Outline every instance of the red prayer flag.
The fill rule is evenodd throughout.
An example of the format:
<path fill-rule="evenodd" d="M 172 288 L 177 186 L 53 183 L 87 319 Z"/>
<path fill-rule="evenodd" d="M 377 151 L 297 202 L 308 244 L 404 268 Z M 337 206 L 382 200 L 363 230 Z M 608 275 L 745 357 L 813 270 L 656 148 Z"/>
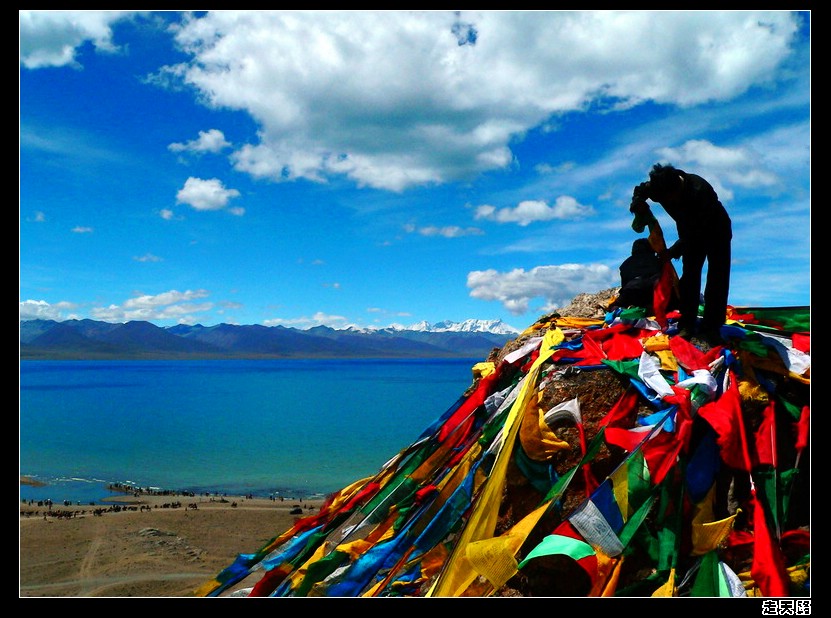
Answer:
<path fill-rule="evenodd" d="M 737 311 L 735 307 L 728 305 L 727 308 L 727 312 L 726 316 L 728 320 L 731 320 L 745 323 L 746 324 L 757 324 L 758 322 L 754 314 L 750 313 L 742 314 Z"/>
<path fill-rule="evenodd" d="M 751 574 L 764 597 L 780 597 L 789 596 L 788 577 L 783 556 L 779 547 L 774 541 L 767 523 L 765 511 L 754 490 L 753 495 L 754 527 L 754 550 Z"/>
<path fill-rule="evenodd" d="M 588 575 L 594 587 L 597 579 L 597 566 L 598 566 L 596 552 L 575 561 Z M 553 532 L 553 534 L 578 540 L 583 542 L 587 542 L 583 535 L 574 527 L 570 520 L 566 519 L 559 524 Z"/>
<path fill-rule="evenodd" d="M 652 427 L 647 427 L 636 429 L 628 429 L 610 427 L 605 430 L 604 435 L 607 444 L 619 447 L 631 453 L 640 447 L 649 471 L 651 483 L 656 486 L 661 483 L 667 474 L 677 462 L 677 457 L 683 446 L 684 442 L 677 434 L 661 431 L 654 433 L 644 442 L 647 437 L 656 430 Z"/>
<path fill-rule="evenodd" d="M 267 597 L 276 589 L 279 584 L 283 582 L 290 573 L 293 567 L 289 563 L 284 563 L 266 572 L 263 576 L 253 587 L 249 594 L 249 597 Z"/>
<path fill-rule="evenodd" d="M 777 465 L 776 448 L 777 450 L 776 437 L 775 408 L 775 403 L 772 399 L 764 410 L 762 421 L 755 433 L 755 444 L 756 448 L 755 457 L 755 465 L 771 465 L 776 469 Z"/>
<path fill-rule="evenodd" d="M 652 329 L 644 329 L 634 328 L 624 323 L 618 323 L 606 328 L 589 330 L 584 333 L 584 339 L 590 339 L 598 344 L 603 358 L 610 360 L 626 360 L 640 357 L 643 351 L 642 337 L 653 334 Z"/>
<path fill-rule="evenodd" d="M 603 426 L 615 427 L 622 426 L 629 427 L 634 419 L 639 404 L 640 394 L 635 388 L 630 385 L 617 401 L 612 408 L 601 420 L 598 425 Z"/>
<path fill-rule="evenodd" d="M 704 404 L 699 410 L 699 416 L 705 419 L 717 433 L 717 442 L 723 462 L 733 468 L 750 472 L 751 464 L 746 439 L 738 389 L 735 377 L 731 369 L 729 386 L 718 400 Z"/>
<path fill-rule="evenodd" d="M 669 342 L 670 348 L 679 364 L 690 372 L 700 369 L 709 369 L 709 365 L 721 354 L 721 346 L 714 347 L 705 353 L 684 338 L 676 336 L 671 338 Z"/>
<path fill-rule="evenodd" d="M 810 333 L 794 333 L 791 338 L 794 348 L 807 354 L 810 354 Z"/>
<path fill-rule="evenodd" d="M 683 441 L 675 433 L 661 432 L 643 445 L 642 450 L 650 476 L 650 482 L 654 485 L 659 485 L 676 464 L 678 455 L 683 445 Z"/>
<path fill-rule="evenodd" d="M 801 453 L 808 444 L 809 432 L 810 427 L 809 418 L 809 406 L 803 406 L 800 418 L 797 424 L 797 432 L 796 449 L 798 453 Z"/>
<path fill-rule="evenodd" d="M 490 395 L 494 385 L 500 373 L 498 366 L 496 371 L 480 379 L 476 389 L 448 419 L 441 427 L 437 438 L 439 442 L 443 442 L 458 429 L 459 425 L 470 418 L 475 410 L 484 403 L 485 399 Z"/>
<path fill-rule="evenodd" d="M 635 451 L 641 443 L 653 429 L 652 427 L 643 427 L 636 429 L 628 429 L 620 427 L 609 427 L 605 430 L 604 437 L 607 444 L 621 448 L 630 453 Z"/>
<path fill-rule="evenodd" d="M 677 275 L 671 262 L 668 260 L 662 264 L 660 276 L 654 287 L 653 294 L 653 308 L 656 320 L 661 327 L 665 328 L 668 323 L 666 314 L 666 310 L 672 296 Z"/>

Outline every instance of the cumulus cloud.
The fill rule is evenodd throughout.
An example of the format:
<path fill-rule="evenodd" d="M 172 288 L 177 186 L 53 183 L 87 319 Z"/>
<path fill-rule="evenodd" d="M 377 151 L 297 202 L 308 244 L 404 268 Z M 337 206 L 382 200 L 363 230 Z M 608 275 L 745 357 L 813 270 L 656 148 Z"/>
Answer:
<path fill-rule="evenodd" d="M 591 293 L 619 285 L 619 273 L 605 265 L 562 264 L 556 265 L 539 266 L 527 271 L 520 268 L 505 272 L 500 272 L 494 269 L 469 272 L 467 278 L 467 286 L 470 290 L 470 297 L 488 301 L 499 301 L 512 315 L 521 315 L 529 311 L 531 300 L 542 299 L 544 310 L 552 310 L 565 305 L 578 294 L 586 292 Z"/>
<path fill-rule="evenodd" d="M 199 135 L 197 139 L 182 143 L 173 143 L 168 146 L 168 149 L 173 152 L 213 153 L 214 154 L 221 152 L 222 150 L 231 146 L 230 142 L 225 139 L 223 132 L 217 129 L 211 129 L 207 131 L 199 131 Z"/>
<path fill-rule="evenodd" d="M 123 306 L 130 310 L 153 308 L 189 301 L 200 298 L 205 298 L 210 294 L 205 290 L 201 289 L 196 291 L 189 290 L 182 292 L 174 290 L 155 295 L 143 295 L 127 300 Z"/>
<path fill-rule="evenodd" d="M 556 132 L 558 115 L 589 109 L 624 109 L 647 101 L 684 106 L 731 99 L 764 82 L 788 59 L 799 19 L 786 11 L 246 11 L 185 12 L 173 29 L 178 46 L 190 59 L 183 64 L 163 66 L 145 80 L 167 88 L 192 88 L 207 105 L 247 112 L 259 126 L 257 142 L 242 145 L 231 155 L 237 170 L 276 181 L 300 179 L 323 182 L 332 176 L 345 175 L 360 185 L 399 191 L 411 186 L 465 179 L 481 172 L 503 168 L 515 162 L 510 143 L 534 127 Z M 77 49 L 88 42 L 101 51 L 114 51 L 112 23 L 139 14 L 127 11 L 51 11 L 20 11 L 20 63 L 29 69 L 76 64 Z M 230 145 L 213 128 L 192 141 L 170 145 L 174 151 L 213 152 Z"/>
<path fill-rule="evenodd" d="M 515 223 L 523 227 L 537 221 L 547 221 L 555 219 L 566 220 L 574 220 L 586 218 L 596 213 L 592 207 L 579 204 L 572 196 L 559 196 L 553 206 L 549 206 L 545 201 L 533 200 L 526 200 L 521 202 L 514 208 L 509 207 L 498 209 L 491 205 L 481 205 L 476 208 L 474 218 L 478 220 L 483 219 L 503 223 Z"/>
<path fill-rule="evenodd" d="M 70 319 L 74 316 L 65 316 L 64 312 L 74 309 L 76 307 L 73 303 L 62 302 L 51 304 L 46 301 L 40 300 L 28 300 L 19 302 L 19 320 L 39 319 L 60 321 L 66 319 Z"/>
<path fill-rule="evenodd" d="M 111 24 L 134 12 L 129 11 L 51 10 L 19 10 L 19 63 L 28 69 L 65 66 L 81 67 L 76 60 L 76 54 L 79 47 L 89 41 L 97 51 L 112 52 L 117 49 L 112 40 Z"/>
<path fill-rule="evenodd" d="M 215 107 L 246 111 L 259 124 L 258 142 L 243 145 L 231 156 L 237 169 L 256 177 L 279 181 L 305 179 L 321 183 L 335 175 L 347 176 L 359 185 L 399 191 L 411 186 L 458 180 L 513 164 L 512 140 L 531 129 L 545 125 L 556 131 L 556 115 L 590 108 L 621 109 L 649 101 L 684 106 L 730 99 L 765 81 L 789 54 L 789 45 L 797 28 L 796 18 L 787 11 L 634 11 L 355 11 L 221 11 L 189 16 L 176 31 L 176 41 L 191 61 L 158 71 L 168 81 L 174 77 L 198 91 L 200 99 Z"/>
<path fill-rule="evenodd" d="M 182 188 L 177 192 L 177 203 L 189 205 L 196 210 L 205 211 L 221 210 L 225 208 L 231 199 L 240 195 L 239 191 L 232 189 L 226 189 L 221 181 L 215 178 L 206 180 L 193 177 L 189 177 Z M 243 214 L 238 211 L 232 214 Z"/>
<path fill-rule="evenodd" d="M 84 234 L 88 233 L 92 233 L 94 231 L 92 227 L 84 226 L 76 226 L 70 230 L 74 233 Z"/>
<path fill-rule="evenodd" d="M 212 302 L 193 303 L 192 301 L 207 297 L 209 293 L 205 290 L 189 290 L 182 292 L 173 290 L 156 295 L 141 295 L 130 299 L 119 305 L 112 304 L 106 307 L 96 307 L 91 310 L 91 314 L 94 319 L 111 322 L 123 322 L 133 320 L 176 320 L 181 323 L 191 323 L 195 321 L 195 314 L 201 313 L 211 310 L 214 306 Z"/>

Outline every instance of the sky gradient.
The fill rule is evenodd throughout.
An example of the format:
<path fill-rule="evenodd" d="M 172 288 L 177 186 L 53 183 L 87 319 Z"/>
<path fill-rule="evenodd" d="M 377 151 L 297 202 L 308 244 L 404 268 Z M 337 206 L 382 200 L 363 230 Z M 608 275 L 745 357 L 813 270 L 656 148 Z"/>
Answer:
<path fill-rule="evenodd" d="M 268 11 L 224 12 L 20 11 L 20 114 L 19 279 L 20 318 L 147 320 L 164 327 L 178 323 L 372 327 L 498 318 L 520 330 L 567 303 L 576 295 L 619 285 L 619 267 L 637 237 L 628 208 L 633 189 L 656 162 L 670 163 L 710 180 L 733 220 L 733 263 L 729 303 L 737 307 L 810 305 L 810 12 L 777 11 L 484 11 Z M 674 224 L 657 204 L 654 208 L 669 244 L 677 238 Z"/>

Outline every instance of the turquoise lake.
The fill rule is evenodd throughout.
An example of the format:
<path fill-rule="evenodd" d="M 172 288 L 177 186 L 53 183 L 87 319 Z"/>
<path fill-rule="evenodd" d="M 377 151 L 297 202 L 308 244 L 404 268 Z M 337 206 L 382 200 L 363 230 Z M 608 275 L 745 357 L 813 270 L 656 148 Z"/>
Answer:
<path fill-rule="evenodd" d="M 457 403 L 472 382 L 472 366 L 482 359 L 352 360 L 291 360 L 137 361 L 21 361 L 19 425 L 20 473 L 47 483 L 44 487 L 21 485 L 21 499 L 92 502 L 114 494 L 106 490 L 106 483 L 122 483 L 169 490 L 305 497 L 329 493 L 377 472 L 384 463 L 418 438 L 425 429 Z"/>

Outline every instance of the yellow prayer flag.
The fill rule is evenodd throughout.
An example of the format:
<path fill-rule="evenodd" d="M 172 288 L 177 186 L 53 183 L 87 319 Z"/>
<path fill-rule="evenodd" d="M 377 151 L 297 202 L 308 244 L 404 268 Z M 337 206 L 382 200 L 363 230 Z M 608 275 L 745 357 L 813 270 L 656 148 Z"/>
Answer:
<path fill-rule="evenodd" d="M 485 378 L 494 373 L 495 371 L 495 364 L 492 362 L 481 362 L 474 365 L 472 369 L 473 374 L 475 378 Z"/>
<path fill-rule="evenodd" d="M 560 439 L 550 428 L 544 419 L 544 411 L 538 408 L 538 392 L 533 392 L 529 397 L 527 406 L 522 413 L 520 432 L 520 441 L 525 452 L 532 460 L 544 462 L 550 460 L 555 453 L 572 448 L 569 443 Z"/>
<path fill-rule="evenodd" d="M 520 424 L 518 420 L 525 409 L 531 394 L 536 391 L 541 367 L 552 356 L 554 347 L 563 341 L 564 336 L 560 328 L 546 331 L 540 346 L 539 356 L 528 371 L 519 395 L 510 410 L 504 425 L 504 439 L 498 452 L 490 474 L 486 480 L 479 497 L 473 505 L 471 514 L 443 570 L 427 594 L 428 597 L 439 596 L 460 596 L 476 577 L 476 573 L 467 557 L 467 546 L 472 542 L 492 537 L 496 524 L 509 461 L 512 455 Z"/>
<path fill-rule="evenodd" d="M 472 542 L 467 547 L 467 557 L 472 567 L 489 581 L 494 589 L 498 589 L 518 572 L 516 556 L 525 541 L 549 506 L 550 500 L 527 515 L 509 530 L 499 537 Z"/>
<path fill-rule="evenodd" d="M 713 521 L 714 516 L 713 507 L 715 496 L 715 486 L 712 486 L 706 496 L 695 507 L 695 511 L 692 521 L 691 537 L 692 545 L 691 555 L 697 556 L 706 554 L 716 549 L 725 542 L 731 531 L 735 520 L 741 509 L 737 510 L 735 514 L 724 519 Z"/>
<path fill-rule="evenodd" d="M 721 520 L 704 523 L 693 522 L 692 527 L 692 540 L 693 548 L 691 552 L 693 556 L 703 555 L 715 550 L 721 546 L 727 539 L 733 527 L 734 522 L 740 510 L 740 508 L 737 513 Z"/>
<path fill-rule="evenodd" d="M 590 597 L 613 597 L 617 587 L 624 558 L 622 555 L 618 557 L 613 558 L 596 549 L 597 563 L 597 576 L 594 584 L 588 595 Z"/>
<path fill-rule="evenodd" d="M 675 578 L 675 568 L 671 568 L 669 576 L 666 583 L 665 583 L 654 591 L 651 596 L 654 597 L 676 597 Z"/>

